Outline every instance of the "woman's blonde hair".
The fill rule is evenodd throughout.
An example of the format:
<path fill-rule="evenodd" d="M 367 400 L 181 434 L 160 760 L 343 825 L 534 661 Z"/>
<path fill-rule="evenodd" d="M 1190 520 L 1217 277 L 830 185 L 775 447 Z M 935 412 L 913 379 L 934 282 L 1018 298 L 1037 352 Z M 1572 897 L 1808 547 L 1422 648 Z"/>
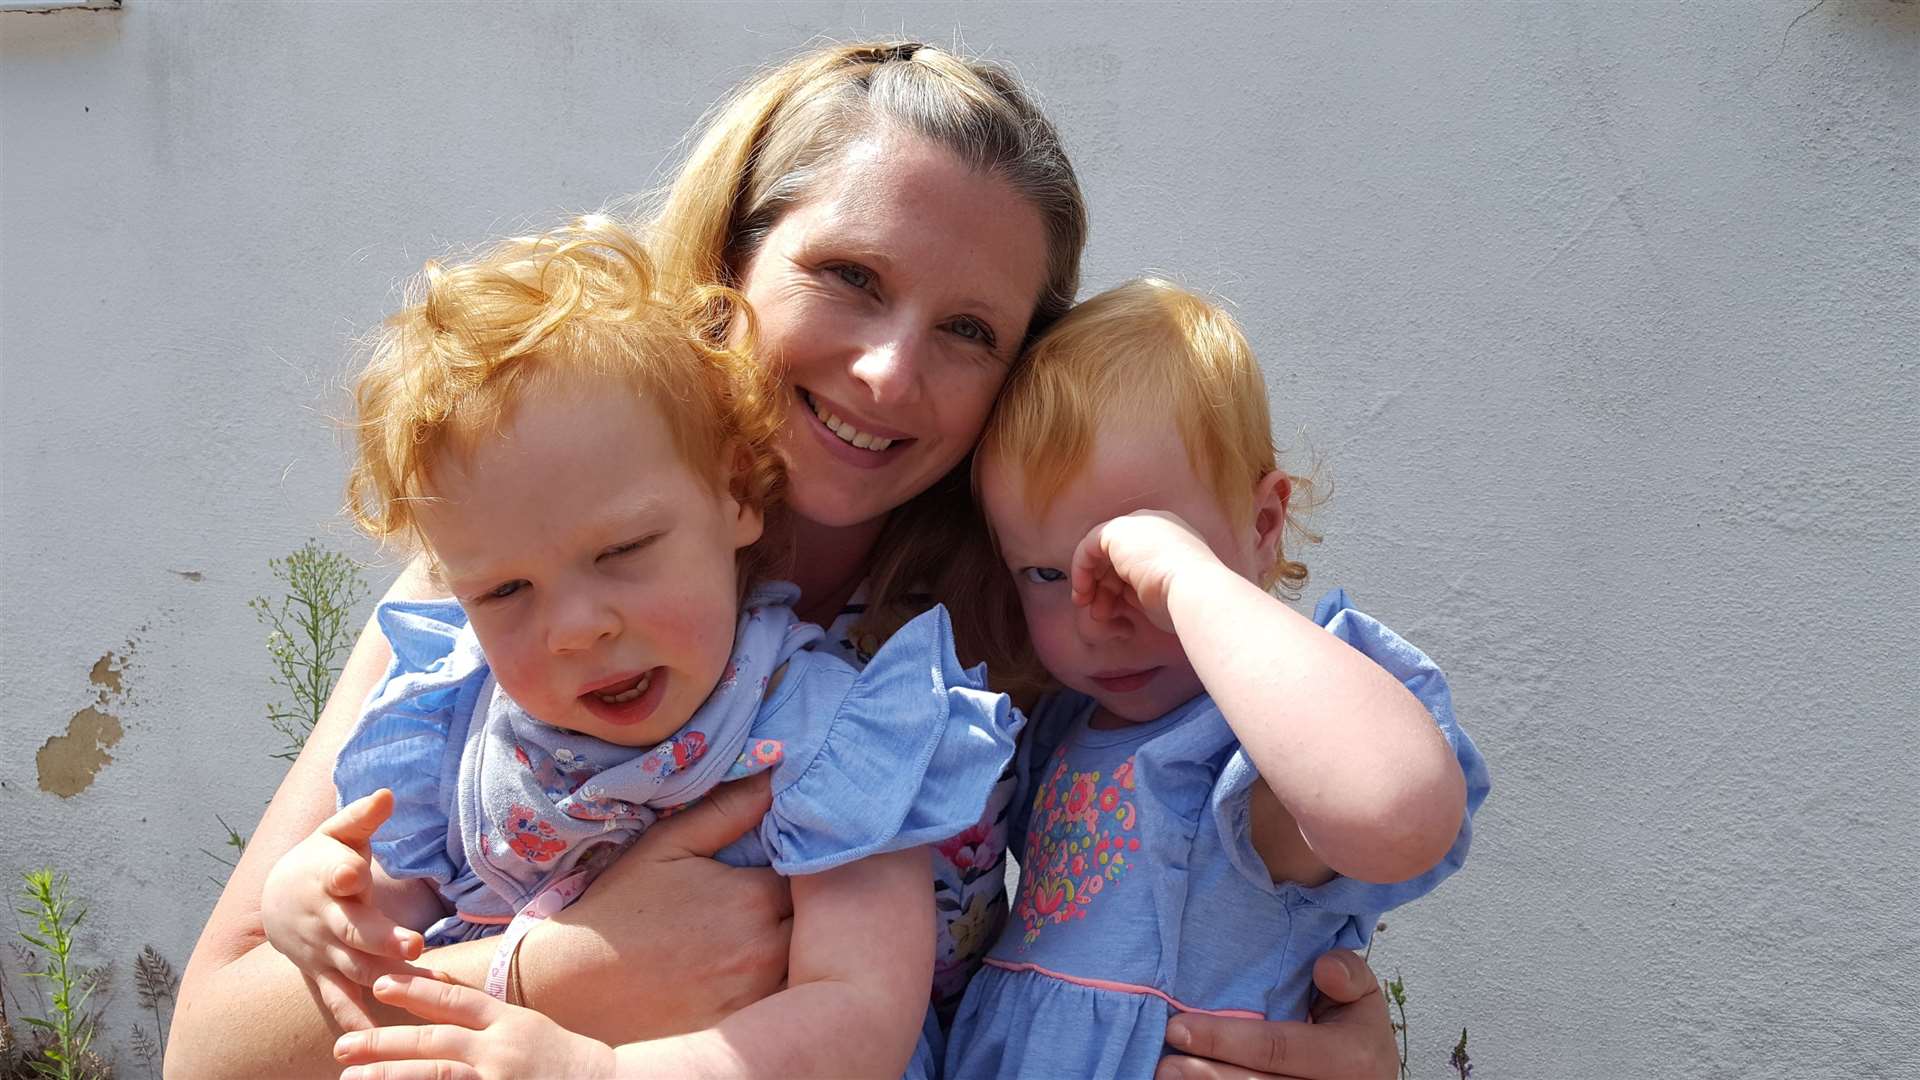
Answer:
<path fill-rule="evenodd" d="M 619 379 L 660 410 L 678 453 L 695 472 L 762 511 L 776 495 L 784 474 L 774 447 L 781 414 L 768 375 L 754 360 L 751 313 L 732 291 L 713 286 L 676 296 L 662 293 L 653 263 L 633 232 L 601 217 L 586 217 L 543 235 L 503 240 L 470 260 L 448 265 L 431 261 L 409 286 L 409 304 L 386 321 L 354 386 L 356 456 L 347 479 L 347 510 L 367 534 L 424 549 L 414 508 L 431 494 L 433 472 L 449 453 L 465 455 L 480 438 L 502 431 L 524 394 L 582 375 Z M 723 346 L 715 329 L 736 320 L 745 325 Z"/>
<path fill-rule="evenodd" d="M 1030 342 L 1070 309 L 1078 290 L 1080 260 L 1088 229 L 1084 197 L 1055 130 L 1014 76 L 996 65 L 916 42 L 880 42 L 830 46 L 805 53 L 758 75 L 717 108 L 672 185 L 665 191 L 647 229 L 665 278 L 677 288 L 737 285 L 770 231 L 864 135 L 891 127 L 931 141 L 981 173 L 999 178 L 1037 210 L 1046 228 L 1049 267 L 1026 334 Z M 868 567 L 868 609 L 859 632 L 883 637 L 930 602 L 918 589 L 952 606 L 967 604 L 977 585 L 944 558 L 980 522 L 968 481 L 970 462 L 966 462 L 891 514 Z M 1003 654 L 995 641 L 963 640 L 960 652 L 970 660 L 985 659 L 997 674 Z"/>
<path fill-rule="evenodd" d="M 1244 334 L 1226 311 L 1201 296 L 1161 279 L 1133 280 L 1095 296 L 1073 310 L 1031 349 L 1027 363 L 1004 386 L 977 452 L 980 459 L 1020 470 L 1028 512 L 1038 516 L 1084 467 L 1100 432 L 1172 415 L 1195 475 L 1210 489 L 1236 527 L 1252 525 L 1254 487 L 1278 466 L 1263 376 Z M 1295 596 L 1308 575 L 1305 563 L 1286 557 L 1284 542 L 1260 584 Z M 1319 538 L 1302 527 L 1295 511 L 1310 504 L 1311 482 L 1291 475 L 1292 492 L 1284 526 L 1310 542 Z"/>

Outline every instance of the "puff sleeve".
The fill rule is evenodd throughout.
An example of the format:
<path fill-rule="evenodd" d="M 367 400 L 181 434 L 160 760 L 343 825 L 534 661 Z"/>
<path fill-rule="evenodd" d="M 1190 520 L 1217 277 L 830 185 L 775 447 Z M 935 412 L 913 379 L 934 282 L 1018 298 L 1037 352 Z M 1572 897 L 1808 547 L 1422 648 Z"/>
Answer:
<path fill-rule="evenodd" d="M 955 655 L 950 617 L 938 605 L 903 626 L 857 674 L 842 661 L 815 650 L 794 658 L 805 670 L 790 673 L 767 707 L 783 719 L 775 727 L 796 733 L 783 741 L 788 753 L 774 768 L 774 800 L 757 833 L 773 868 L 786 875 L 817 873 L 874 854 L 943 840 L 975 826 L 1014 752 L 1016 737 L 1024 721 L 1005 695 L 986 690 L 985 666 L 963 669 Z"/>
<path fill-rule="evenodd" d="M 1297 890 L 1300 900 L 1331 913 L 1362 917 L 1364 938 L 1374 916 L 1426 894 L 1463 866 L 1471 843 L 1472 817 L 1491 790 L 1486 761 L 1455 719 L 1449 687 L 1439 667 L 1420 650 L 1380 622 L 1352 607 L 1343 589 L 1336 589 L 1319 600 L 1313 620 L 1372 660 L 1400 681 L 1426 708 L 1453 751 L 1466 780 L 1466 810 L 1454 843 L 1441 861 L 1421 875 L 1399 883 L 1375 884 L 1338 876 L 1323 885 L 1271 887 Z M 1258 772 L 1243 750 L 1235 750 L 1218 778 L 1210 804 L 1226 848 L 1244 878 L 1266 884 L 1269 876 L 1251 844 L 1248 799 Z"/>
<path fill-rule="evenodd" d="M 337 760 L 333 777 L 341 805 L 388 786 L 396 796 L 393 814 L 372 839 L 371 848 L 380 865 L 394 878 L 428 878 L 444 889 L 463 873 L 465 861 L 449 850 L 449 814 L 468 724 L 488 675 L 486 661 L 457 601 L 391 601 L 376 608 L 375 620 L 392 647 L 394 659 L 382 681 L 376 686 Z"/>

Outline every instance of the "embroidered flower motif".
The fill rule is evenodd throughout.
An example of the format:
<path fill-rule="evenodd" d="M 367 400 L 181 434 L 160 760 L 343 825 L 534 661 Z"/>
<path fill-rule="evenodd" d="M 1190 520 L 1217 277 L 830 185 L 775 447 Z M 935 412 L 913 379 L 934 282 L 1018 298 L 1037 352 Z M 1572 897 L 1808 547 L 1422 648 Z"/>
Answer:
<path fill-rule="evenodd" d="M 1102 788 L 1100 772 L 1070 772 L 1062 746 L 1046 783 L 1035 793 L 1018 898 L 1013 909 L 1025 928 L 1021 949 L 1033 945 L 1046 925 L 1085 919 L 1090 902 L 1132 864 L 1119 856 L 1122 850 L 1138 850 L 1138 838 L 1121 835 L 1133 830 L 1138 819 L 1133 803 L 1124 794 L 1133 788 L 1133 766 L 1131 757 L 1115 770 L 1111 783 Z"/>
<path fill-rule="evenodd" d="M 983 857 L 988 861 L 998 858 L 998 845 L 988 844 L 993 837 L 991 827 L 983 821 L 959 834 L 937 844 L 936 849 L 948 862 L 961 869 L 971 869 L 985 864 Z"/>

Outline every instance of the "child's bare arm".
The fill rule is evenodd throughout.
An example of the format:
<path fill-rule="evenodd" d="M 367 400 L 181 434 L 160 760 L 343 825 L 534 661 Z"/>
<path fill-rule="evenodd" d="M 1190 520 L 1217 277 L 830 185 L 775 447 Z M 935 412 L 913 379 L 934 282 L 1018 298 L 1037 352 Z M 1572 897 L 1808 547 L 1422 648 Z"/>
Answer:
<path fill-rule="evenodd" d="M 1388 672 L 1227 566 L 1187 524 L 1174 515 L 1144 510 L 1097 526 L 1077 552 L 1072 576 L 1077 603 L 1133 603 L 1155 624 L 1176 634 L 1195 671 L 1314 857 L 1337 873 L 1364 881 L 1391 882 L 1412 878 L 1438 863 L 1453 843 L 1465 811 L 1465 780 L 1445 738 L 1420 702 Z"/>
<path fill-rule="evenodd" d="M 434 1027 L 388 1027 L 348 1034 L 335 1043 L 336 1059 L 350 1066 L 342 1080 L 453 1076 L 492 1080 L 538 1075 L 594 1080 L 651 1077 L 899 1076 L 911 1055 L 924 1014 L 932 971 L 932 912 L 925 850 L 915 849 L 871 857 L 824 873 L 793 878 L 795 921 L 788 988 L 740 1011 L 705 1032 L 614 1047 L 574 1033 L 536 1012 L 498 1002 L 468 988 L 403 976 L 381 979 L 374 990 L 381 1002 L 407 1009 Z"/>

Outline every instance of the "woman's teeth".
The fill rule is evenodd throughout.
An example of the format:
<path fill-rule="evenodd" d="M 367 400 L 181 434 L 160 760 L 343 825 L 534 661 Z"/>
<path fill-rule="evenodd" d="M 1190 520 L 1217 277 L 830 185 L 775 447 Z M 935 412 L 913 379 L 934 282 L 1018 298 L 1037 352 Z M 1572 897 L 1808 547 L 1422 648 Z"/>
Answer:
<path fill-rule="evenodd" d="M 808 395 L 807 402 L 816 416 L 830 430 L 842 440 L 857 448 L 872 450 L 876 452 L 885 450 L 891 446 L 894 440 L 871 435 L 861 431 L 833 414 L 821 406 Z"/>
<path fill-rule="evenodd" d="M 618 692 L 595 692 L 595 696 L 604 703 L 613 704 L 625 703 L 636 699 L 640 696 L 649 688 L 651 680 L 651 671 L 640 677 L 632 687 L 624 691 Z"/>

